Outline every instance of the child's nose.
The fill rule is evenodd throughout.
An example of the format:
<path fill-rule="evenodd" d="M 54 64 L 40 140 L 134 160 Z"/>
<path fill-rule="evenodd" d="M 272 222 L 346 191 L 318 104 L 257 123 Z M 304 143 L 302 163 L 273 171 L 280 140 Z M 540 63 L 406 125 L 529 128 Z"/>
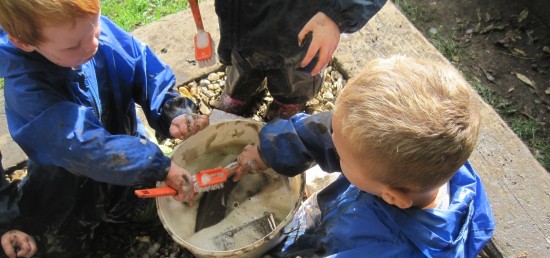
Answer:
<path fill-rule="evenodd" d="M 98 39 L 95 35 L 92 37 L 86 42 L 85 47 L 85 51 L 89 52 L 93 52 L 97 49 L 99 44 Z"/>

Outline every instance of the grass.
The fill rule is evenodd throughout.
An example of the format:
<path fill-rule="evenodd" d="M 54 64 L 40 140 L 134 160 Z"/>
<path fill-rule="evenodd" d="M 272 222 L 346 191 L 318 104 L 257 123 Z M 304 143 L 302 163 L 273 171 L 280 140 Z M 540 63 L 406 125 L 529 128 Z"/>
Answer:
<path fill-rule="evenodd" d="M 451 37 L 451 39 L 444 37 L 441 28 L 436 33 L 426 31 L 422 32 L 433 45 L 452 63 L 463 73 L 473 87 L 487 103 L 493 107 L 522 141 L 528 146 L 534 156 L 541 164 L 545 168 L 550 171 L 550 134 L 547 134 L 545 126 L 533 119 L 524 115 L 519 112 L 520 108 L 515 106 L 508 100 L 498 97 L 492 89 L 482 84 L 480 79 L 471 76 L 468 68 L 461 65 L 460 61 L 472 57 L 465 51 L 465 47 Z M 410 4 L 405 0 L 394 0 L 394 2 L 401 10 L 406 17 L 414 24 L 430 21 L 430 17 L 421 9 Z M 454 28 L 443 28 L 451 30 Z M 446 34 L 453 34 L 451 32 Z"/>
<path fill-rule="evenodd" d="M 131 31 L 139 27 L 159 19 L 167 15 L 186 9 L 188 5 L 187 0 L 124 0 L 101 0 L 102 14 L 108 17 L 127 31 Z"/>

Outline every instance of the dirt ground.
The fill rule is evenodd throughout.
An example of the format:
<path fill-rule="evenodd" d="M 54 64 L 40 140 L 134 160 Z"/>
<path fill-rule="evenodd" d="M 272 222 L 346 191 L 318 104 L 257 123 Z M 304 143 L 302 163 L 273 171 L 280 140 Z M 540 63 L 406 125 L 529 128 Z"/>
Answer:
<path fill-rule="evenodd" d="M 534 15 L 522 1 L 508 0 L 394 0 L 395 4 L 399 6 L 415 26 L 457 67 L 465 74 L 468 79 L 489 104 L 493 105 L 511 127 L 523 126 L 530 121 L 537 121 L 538 127 L 519 136 L 531 147 L 535 156 L 546 163 L 546 168 L 550 170 L 550 160 L 544 160 L 544 153 L 550 151 L 540 147 L 540 140 L 548 146 L 550 139 L 550 75 L 550 28 Z M 194 257 L 190 253 L 173 242 L 159 220 L 144 224 L 110 224 L 102 225 L 96 229 L 95 238 L 90 244 L 93 251 L 85 257 Z"/>
<path fill-rule="evenodd" d="M 417 28 L 463 73 L 484 99 L 498 111 L 501 116 L 529 147 L 534 155 L 549 171 L 550 168 L 550 24 L 546 23 L 526 6 L 526 1 L 502 0 L 395 0 L 394 2 Z"/>

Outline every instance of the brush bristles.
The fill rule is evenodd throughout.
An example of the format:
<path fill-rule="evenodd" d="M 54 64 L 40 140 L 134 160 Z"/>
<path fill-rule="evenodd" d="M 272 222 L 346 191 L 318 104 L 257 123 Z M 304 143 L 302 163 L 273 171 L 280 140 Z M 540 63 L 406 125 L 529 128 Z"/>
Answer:
<path fill-rule="evenodd" d="M 193 182 L 195 183 L 195 191 L 199 193 L 222 189 L 224 186 L 224 184 L 222 183 L 216 184 L 209 186 L 203 187 L 199 186 L 197 181 Z"/>
<path fill-rule="evenodd" d="M 199 67 L 202 68 L 213 66 L 217 63 L 215 56 L 213 56 L 209 59 L 201 60 L 197 61 Z"/>
<path fill-rule="evenodd" d="M 217 60 L 215 52 L 216 51 L 215 42 L 215 41 L 210 38 L 209 34 L 206 34 L 209 36 L 207 36 L 210 40 L 211 44 L 209 45 L 211 46 L 210 53 L 211 54 L 199 57 L 196 56 L 195 59 L 198 64 L 198 65 L 200 68 L 204 68 L 208 67 L 213 66 L 216 64 L 217 64 Z M 204 57 L 208 57 L 209 56 L 211 57 L 204 59 Z"/>

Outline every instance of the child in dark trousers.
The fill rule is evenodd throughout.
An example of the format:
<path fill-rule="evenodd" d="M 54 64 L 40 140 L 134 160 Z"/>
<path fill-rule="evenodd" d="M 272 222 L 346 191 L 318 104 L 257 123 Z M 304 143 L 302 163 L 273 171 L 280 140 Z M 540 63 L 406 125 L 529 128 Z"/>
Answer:
<path fill-rule="evenodd" d="M 99 222 L 121 222 L 151 220 L 156 214 L 154 199 L 138 199 L 134 194 L 135 188 L 154 187 L 157 181 L 162 181 L 177 190 L 176 200 L 192 202 L 194 195 L 190 173 L 167 158 L 156 144 L 148 140 L 143 126 L 136 113 L 136 104 L 141 106 L 151 127 L 163 136 L 184 139 L 196 133 L 208 125 L 208 117 L 195 114 L 196 106 L 190 99 L 182 98 L 174 88 L 175 77 L 170 68 L 155 55 L 150 48 L 100 14 L 100 0 L 1 0 L 0 5 L 0 77 L 5 77 L 5 107 L 10 134 L 28 156 L 28 174 L 21 184 L 20 218 L 43 238 L 39 250 L 52 256 L 80 257 L 78 253 L 70 253 L 68 249 L 83 253 L 87 250 L 81 245 Z M 75 245 L 63 244 L 80 240 Z"/>
<path fill-rule="evenodd" d="M 258 1 L 248 0 L 215 0 L 215 6 L 219 21 L 221 38 L 219 43 L 218 52 L 221 63 L 227 66 L 225 87 L 220 97 L 220 110 L 244 116 L 255 96 L 262 91 L 262 83 L 266 78 L 268 89 L 273 98 L 266 115 L 268 120 L 278 117 L 286 119 L 304 109 L 306 102 L 316 96 L 323 84 L 323 79 L 319 74 L 331 59 L 340 39 L 340 33 L 352 33 L 362 28 L 382 7 L 387 0 L 307 0 L 303 1 L 273 0 Z"/>
<path fill-rule="evenodd" d="M 480 122 L 478 99 L 464 79 L 453 69 L 445 65 L 401 57 L 373 60 L 356 79 L 348 83 L 337 98 L 335 112 L 314 115 L 298 114 L 287 120 L 277 120 L 266 125 L 260 132 L 259 146 L 248 145 L 238 159 L 241 166 L 236 181 L 251 170 L 261 171 L 267 167 L 287 176 L 297 175 L 317 162 L 324 171 L 343 173 L 335 182 L 311 196 L 304 203 L 284 232 L 290 232 L 284 244 L 274 251 L 275 255 L 286 257 L 315 257 L 319 256 L 360 257 L 476 257 L 493 234 L 494 218 L 480 179 L 467 160 L 476 146 Z"/>
<path fill-rule="evenodd" d="M 10 258 L 21 257 L 31 257 L 36 253 L 37 249 L 36 243 L 33 237 L 26 233 L 24 228 L 19 227 L 23 225 L 13 225 L 12 223 L 19 214 L 18 202 L 19 198 L 16 181 L 8 182 L 1 162 L 2 160 L 2 153 L 0 153 L 0 170 L 1 174 L 0 183 L 0 231 L 1 239 L 0 241 L 5 255 Z"/>

